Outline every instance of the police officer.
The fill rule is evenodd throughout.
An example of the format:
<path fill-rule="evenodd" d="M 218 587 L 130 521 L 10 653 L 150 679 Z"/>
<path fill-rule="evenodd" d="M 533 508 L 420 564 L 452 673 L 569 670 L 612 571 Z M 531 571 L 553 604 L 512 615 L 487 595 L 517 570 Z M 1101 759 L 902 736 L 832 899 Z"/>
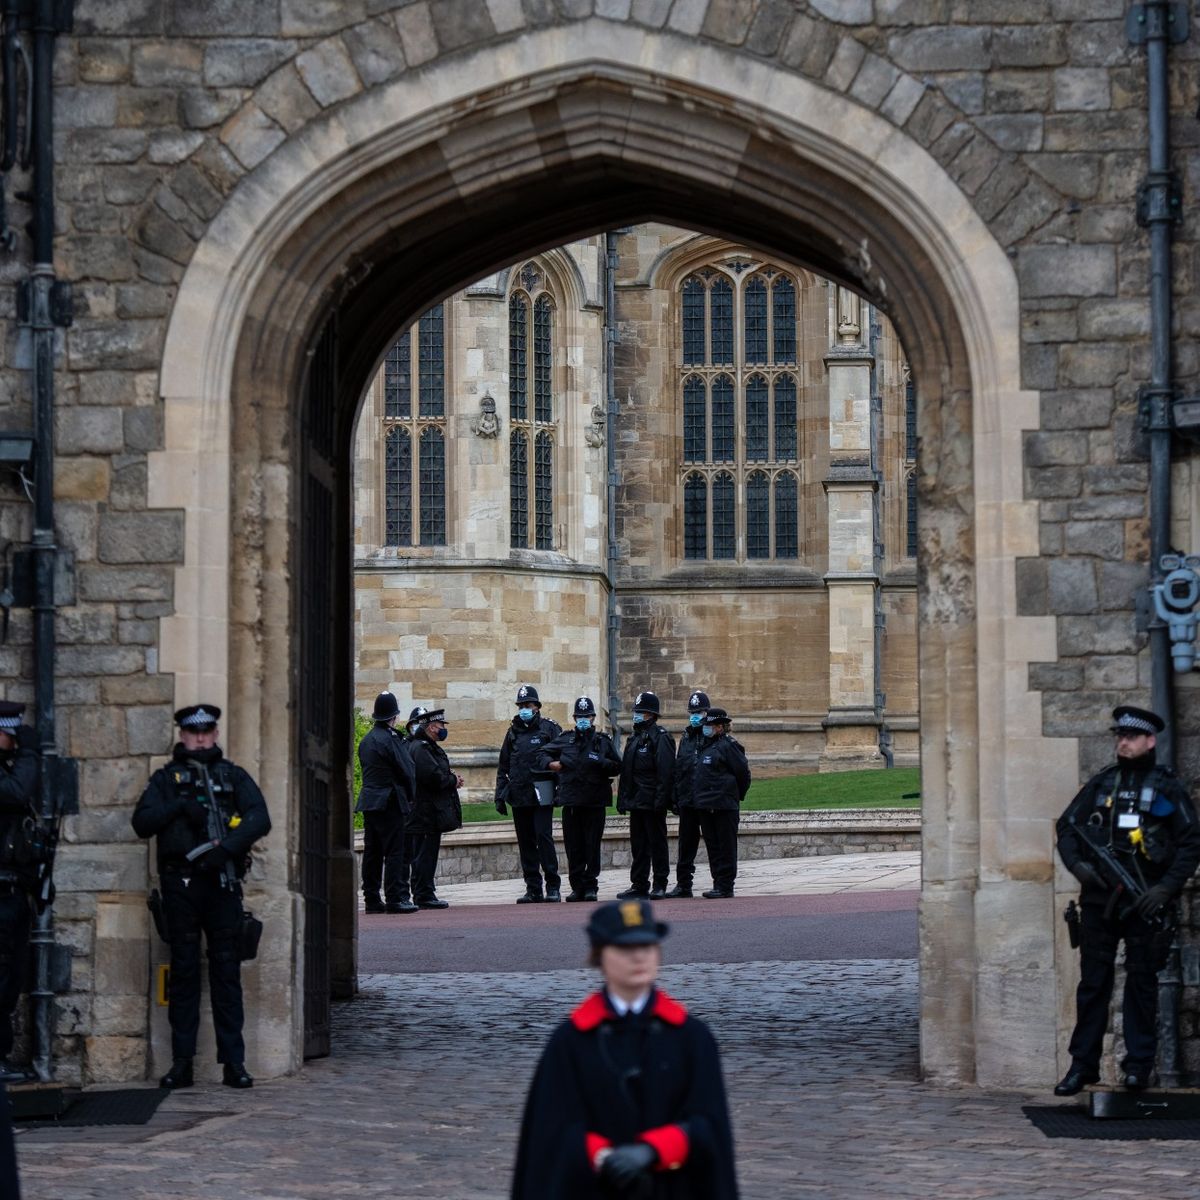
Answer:
<path fill-rule="evenodd" d="M 516 694 L 517 714 L 507 730 L 501 746 L 494 797 L 496 810 L 503 816 L 511 806 L 526 892 L 516 900 L 518 904 L 561 901 L 561 880 L 552 829 L 553 803 L 540 803 L 534 782 L 543 748 L 562 733 L 561 727 L 551 719 L 541 716 L 540 696 L 533 685 L 521 685 Z M 543 896 L 543 873 L 545 877 L 545 891 Z"/>
<path fill-rule="evenodd" d="M 362 861 L 362 884 L 366 913 L 412 913 L 419 910 L 410 900 L 407 860 L 405 850 L 405 818 L 412 810 L 415 793 L 415 775 L 407 742 L 394 727 L 399 714 L 398 702 L 393 694 L 385 691 L 376 698 L 373 709 L 374 726 L 361 740 L 357 751 L 361 767 L 361 786 L 356 810 L 364 815 L 364 845 Z"/>
<path fill-rule="evenodd" d="M 408 723 L 411 736 L 411 751 L 416 780 L 415 802 L 409 825 L 412 832 L 410 840 L 412 895 L 418 908 L 438 910 L 449 908 L 449 902 L 438 898 L 435 891 L 435 876 L 442 834 L 462 826 L 462 814 L 458 791 L 465 780 L 451 769 L 448 758 L 440 743 L 449 736 L 444 709 L 429 710 L 419 706 L 412 710 Z"/>
<path fill-rule="evenodd" d="M 702 729 L 706 713 L 711 704 L 709 697 L 704 691 L 694 691 L 688 700 L 688 725 L 680 739 L 675 761 L 673 807 L 679 818 L 676 878 L 676 886 L 667 893 L 665 898 L 692 898 L 696 856 L 701 836 L 699 814 L 694 801 L 694 770 L 697 754 L 704 741 Z"/>
<path fill-rule="evenodd" d="M 696 758 L 693 774 L 693 801 L 698 811 L 713 880 L 713 887 L 702 894 L 706 898 L 733 898 L 737 869 L 737 838 L 740 804 L 750 786 L 751 774 L 743 747 L 728 733 L 732 722 L 724 708 L 709 708 L 701 728 L 703 740 Z"/>
<path fill-rule="evenodd" d="M 33 899 L 37 892 L 39 863 L 36 848 L 39 843 L 36 809 L 39 773 L 39 763 L 33 730 L 20 721 L 26 705 L 0 700 L 0 1078 L 13 1083 L 25 1079 L 27 1073 L 8 1064 L 14 1041 L 12 1018 L 21 993 L 33 910 Z"/>
<path fill-rule="evenodd" d="M 1098 1081 L 1102 1043 L 1107 1027 L 1118 943 L 1124 938 L 1126 970 L 1123 1010 L 1125 1049 L 1123 1085 L 1135 1090 L 1146 1087 L 1156 1059 L 1157 974 L 1165 965 L 1177 916 L 1175 900 L 1200 863 L 1200 829 L 1188 792 L 1170 768 L 1155 761 L 1156 736 L 1166 725 L 1156 713 L 1129 705 L 1113 709 L 1116 761 L 1087 781 L 1057 822 L 1057 847 L 1064 865 L 1081 882 L 1081 976 L 1076 996 L 1077 1021 L 1069 1046 L 1072 1065 L 1054 1090 L 1057 1095 L 1076 1095 L 1085 1085 Z M 1098 843 L 1146 890 L 1132 903 L 1105 878 L 1103 865 L 1087 848 Z"/>
<path fill-rule="evenodd" d="M 659 725 L 660 703 L 656 693 L 644 691 L 638 694 L 633 703 L 633 731 L 624 748 L 617 800 L 617 812 L 629 814 L 631 846 L 630 888 L 618 894 L 619 900 L 650 896 L 655 899 L 664 897 L 670 874 L 666 814 L 672 802 L 676 753 L 673 738 Z"/>
<path fill-rule="evenodd" d="M 621 761 L 609 736 L 595 728 L 596 708 L 588 696 L 580 696 L 573 705 L 574 729 L 562 732 L 542 753 L 539 765 L 557 775 L 558 785 L 557 802 L 563 806 L 562 825 L 571 891 L 565 899 L 569 902 L 597 901 L 601 845 L 607 809 L 612 800 L 611 778 L 621 771 Z"/>
<path fill-rule="evenodd" d="M 247 1089 L 254 1083 L 245 1066 L 243 998 L 240 977 L 243 879 L 253 844 L 271 830 L 265 798 L 249 774 L 224 757 L 217 743 L 220 709 L 209 703 L 182 708 L 174 714 L 181 733 L 170 763 L 154 772 L 133 813 L 132 826 L 140 838 L 157 838 L 157 863 L 170 950 L 170 983 L 168 1017 L 171 1026 L 173 1065 L 159 1082 L 164 1088 L 192 1087 L 200 1004 L 200 938 L 204 932 L 213 1020 L 224 1085 Z"/>

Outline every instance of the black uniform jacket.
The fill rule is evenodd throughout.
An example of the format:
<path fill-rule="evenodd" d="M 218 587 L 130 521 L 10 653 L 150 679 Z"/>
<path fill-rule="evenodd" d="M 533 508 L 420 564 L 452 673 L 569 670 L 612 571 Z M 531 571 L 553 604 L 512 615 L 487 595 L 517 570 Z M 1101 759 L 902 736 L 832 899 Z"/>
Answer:
<path fill-rule="evenodd" d="M 494 798 L 496 802 L 503 802 L 513 807 L 532 807 L 537 805 L 533 773 L 537 769 L 541 753 L 547 745 L 562 734 L 562 728 L 554 721 L 536 714 L 529 724 L 516 717 L 507 731 L 500 751 Z"/>
<path fill-rule="evenodd" d="M 571 729 L 562 732 L 546 749 L 539 759 L 539 766 L 544 769 L 552 761 L 561 761 L 562 769 L 558 776 L 557 804 L 567 807 L 577 806 L 606 807 L 612 802 L 611 778 L 621 771 L 621 763 L 610 736 L 593 728 L 584 732 Z"/>
<path fill-rule="evenodd" d="M 654 1200 L 737 1200 L 732 1138 L 717 1048 L 708 1027 L 663 993 L 655 991 L 641 1014 L 618 1018 L 603 991 L 590 997 L 552 1035 L 539 1062 L 525 1106 L 511 1196 L 515 1200 L 600 1200 L 604 1197 L 591 1162 L 598 1149 L 642 1140 L 656 1147 L 660 1161 L 652 1176 Z"/>
<path fill-rule="evenodd" d="M 356 807 L 357 812 L 381 811 L 387 809 L 394 797 L 401 812 L 408 814 L 412 810 L 416 789 L 415 775 L 409 743 L 397 732 L 385 723 L 376 723 L 360 742 L 358 752 L 361 769 L 361 786 Z"/>
<path fill-rule="evenodd" d="M 637 727 L 626 742 L 618 791 L 617 808 L 620 813 L 634 809 L 664 812 L 671 805 L 674 788 L 675 744 L 671 736 L 654 721 Z"/>
<path fill-rule="evenodd" d="M 1087 856 L 1080 842 L 1090 836 L 1114 851 L 1119 861 L 1136 877 L 1150 886 L 1160 883 L 1176 896 L 1200 864 L 1200 827 L 1189 793 L 1170 768 L 1155 766 L 1143 760 L 1131 766 L 1111 765 L 1087 781 L 1057 822 L 1057 848 L 1064 864 L 1069 870 Z M 1085 885 L 1081 897 L 1084 902 L 1105 902 L 1108 891 Z"/>
<path fill-rule="evenodd" d="M 680 738 L 675 761 L 675 773 L 673 803 L 676 810 L 683 808 L 694 808 L 694 773 L 696 758 L 704 741 L 701 728 L 689 726 L 684 731 Z"/>
<path fill-rule="evenodd" d="M 210 839 L 207 828 L 193 825 L 184 814 L 184 805 L 189 796 L 205 802 L 202 767 L 207 769 L 224 828 L 220 844 L 228 852 L 239 875 L 243 874 L 251 846 L 270 831 L 271 824 L 265 800 L 256 783 L 246 771 L 224 758 L 220 747 L 188 752 L 177 742 L 170 763 L 154 772 L 133 813 L 132 826 L 140 838 L 156 836 L 159 871 L 167 864 L 179 865 L 185 862 L 187 853 Z"/>
<path fill-rule="evenodd" d="M 743 747 L 733 737 L 725 736 L 704 740 L 697 752 L 693 777 L 693 802 L 695 807 L 702 810 L 737 810 L 750 785 L 751 773 Z"/>
<path fill-rule="evenodd" d="M 38 865 L 30 860 L 28 839 L 22 834 L 21 822 L 36 816 L 40 760 L 35 748 L 35 734 L 30 727 L 21 725 L 16 732 L 16 747 L 0 759 L 0 872 L 26 886 L 37 884 Z"/>
<path fill-rule="evenodd" d="M 416 775 L 416 797 L 414 807 L 408 821 L 408 828 L 415 833 L 444 833 L 462 827 L 462 813 L 455 772 L 451 769 L 447 755 L 440 745 L 419 733 L 411 739 L 411 753 Z"/>

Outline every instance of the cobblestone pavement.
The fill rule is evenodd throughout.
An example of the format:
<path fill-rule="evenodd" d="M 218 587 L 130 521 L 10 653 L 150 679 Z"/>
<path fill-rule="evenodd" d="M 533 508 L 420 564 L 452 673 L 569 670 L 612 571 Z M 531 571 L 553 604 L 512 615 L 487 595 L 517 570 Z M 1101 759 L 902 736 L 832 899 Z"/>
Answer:
<path fill-rule="evenodd" d="M 147 1127 L 24 1132 L 18 1140 L 27 1200 L 290 1200 L 408 1196 L 453 1200 L 496 1200 L 506 1195 L 519 1115 L 534 1061 L 548 1030 L 593 983 L 591 972 L 573 970 L 522 974 L 367 975 L 359 1001 L 336 1008 L 335 1056 L 308 1065 L 302 1075 L 238 1093 L 214 1085 L 171 1096 Z M 722 1046 L 737 1142 L 742 1196 L 756 1200 L 787 1200 L 796 1197 L 1046 1200 L 1154 1195 L 1158 1200 L 1194 1198 L 1195 1146 L 1188 1143 L 1047 1141 L 1020 1113 L 1021 1102 L 1053 1099 L 935 1089 L 917 1082 L 916 964 L 909 960 L 878 960 L 677 965 L 664 968 L 664 986 L 712 1023 Z"/>

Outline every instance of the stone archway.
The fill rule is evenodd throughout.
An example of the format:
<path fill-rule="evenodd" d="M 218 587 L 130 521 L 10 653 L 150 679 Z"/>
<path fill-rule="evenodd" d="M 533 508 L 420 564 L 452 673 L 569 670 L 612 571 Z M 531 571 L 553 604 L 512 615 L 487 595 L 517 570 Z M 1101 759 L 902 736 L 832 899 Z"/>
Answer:
<path fill-rule="evenodd" d="M 238 713 L 232 753 L 257 768 L 289 844 L 268 857 L 267 899 L 278 931 L 256 972 L 256 1044 L 268 1074 L 293 1069 L 302 1052 L 297 701 L 297 579 L 306 549 L 296 516 L 301 443 L 298 406 L 309 350 L 334 312 L 342 330 L 335 439 L 345 462 L 354 406 L 391 333 L 441 296 L 521 255 L 617 224 L 657 217 L 763 248 L 859 289 L 891 314 L 922 381 L 921 677 L 925 872 L 921 899 L 923 1068 L 930 1078 L 998 1086 L 1044 1082 L 1052 1074 L 1059 1003 L 1045 827 L 1018 798 L 1075 780 L 1074 744 L 1040 737 L 1040 710 L 1027 693 L 1027 662 L 1055 658 L 1053 620 L 1016 617 L 1015 557 L 1037 553 L 1033 506 L 1021 496 L 1021 430 L 1037 426 L 1035 396 L 1019 388 L 1017 283 L 1007 258 L 947 174 L 919 145 L 878 116 L 799 77 L 666 34 L 641 34 L 627 48 L 608 43 L 601 63 L 584 25 L 531 34 L 512 55 L 479 52 L 374 90 L 300 129 L 236 189 L 197 248 L 175 304 L 165 354 L 166 449 L 151 457 L 151 503 L 188 510 L 186 560 L 177 577 L 177 616 L 163 622 L 163 669 L 175 671 L 179 695 L 213 695 Z M 350 712 L 346 667 L 329 679 L 330 710 Z M 694 84 L 729 78 L 737 95 Z M 352 942 L 342 947 L 341 970 L 352 971 Z"/>

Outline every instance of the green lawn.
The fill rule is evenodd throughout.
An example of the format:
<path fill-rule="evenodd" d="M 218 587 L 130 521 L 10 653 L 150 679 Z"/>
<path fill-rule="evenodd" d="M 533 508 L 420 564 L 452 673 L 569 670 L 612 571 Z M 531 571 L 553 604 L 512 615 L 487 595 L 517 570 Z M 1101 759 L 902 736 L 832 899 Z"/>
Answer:
<path fill-rule="evenodd" d="M 867 770 L 794 776 L 753 782 L 742 807 L 743 811 L 769 811 L 807 809 L 874 808 L 919 808 L 920 802 L 917 797 L 904 798 L 905 794 L 920 791 L 919 768 L 897 768 L 890 770 Z M 491 803 L 471 803 L 463 805 L 465 822 L 506 821 L 511 818 L 500 818 Z"/>

